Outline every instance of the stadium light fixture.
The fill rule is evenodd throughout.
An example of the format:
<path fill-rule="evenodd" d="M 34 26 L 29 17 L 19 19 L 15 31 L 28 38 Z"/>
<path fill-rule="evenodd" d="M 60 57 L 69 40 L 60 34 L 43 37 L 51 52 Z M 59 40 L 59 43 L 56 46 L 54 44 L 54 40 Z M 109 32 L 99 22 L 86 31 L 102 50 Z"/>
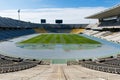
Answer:
<path fill-rule="evenodd" d="M 18 18 L 20 21 L 20 9 L 18 9 Z"/>

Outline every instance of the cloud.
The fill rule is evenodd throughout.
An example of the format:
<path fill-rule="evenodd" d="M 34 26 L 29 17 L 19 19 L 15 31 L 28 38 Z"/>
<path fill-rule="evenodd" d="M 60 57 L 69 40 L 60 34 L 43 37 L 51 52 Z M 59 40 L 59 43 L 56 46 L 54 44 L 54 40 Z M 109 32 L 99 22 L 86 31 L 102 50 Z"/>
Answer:
<path fill-rule="evenodd" d="M 68 24 L 72 23 L 70 24 L 75 23 L 75 24 L 84 23 L 96 23 L 97 21 L 98 20 L 85 19 L 85 17 L 92 15 L 98 12 L 102 11 L 106 9 L 105 7 L 82 7 L 78 8 L 49 8 L 33 9 L 25 9 L 21 10 L 20 16 L 21 14 L 21 20 L 33 22 L 38 23 L 40 23 L 40 19 L 46 19 L 47 21 L 47 23 L 54 23 L 55 19 L 62 19 L 65 21 L 63 22 Z M 17 10 L 1 10 L 0 12 L 0 16 L 5 17 L 9 17 L 11 18 L 18 19 L 18 17 Z"/>

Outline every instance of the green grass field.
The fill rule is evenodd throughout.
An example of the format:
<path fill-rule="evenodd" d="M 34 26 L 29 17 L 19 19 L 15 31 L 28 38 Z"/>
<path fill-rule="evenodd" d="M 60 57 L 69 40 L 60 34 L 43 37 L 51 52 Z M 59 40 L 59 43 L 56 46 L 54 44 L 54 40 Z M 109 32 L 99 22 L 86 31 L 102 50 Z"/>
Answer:
<path fill-rule="evenodd" d="M 31 43 L 36 44 L 101 44 L 101 43 L 87 38 L 76 34 L 42 34 L 40 35 L 27 40 L 20 42 L 21 43 L 27 44 Z"/>

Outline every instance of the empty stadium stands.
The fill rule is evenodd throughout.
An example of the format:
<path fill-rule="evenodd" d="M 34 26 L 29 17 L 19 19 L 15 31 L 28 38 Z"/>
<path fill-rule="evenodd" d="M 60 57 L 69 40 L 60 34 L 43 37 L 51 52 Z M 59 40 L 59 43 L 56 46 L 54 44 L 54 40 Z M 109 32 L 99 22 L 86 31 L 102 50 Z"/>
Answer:
<path fill-rule="evenodd" d="M 32 28 L 39 27 L 39 24 L 35 23 L 33 23 L 22 21 L 17 20 L 9 18 L 4 17 L 0 17 L 0 27 L 4 27 L 5 29 L 5 27 L 10 28 Z"/>
<path fill-rule="evenodd" d="M 76 34 L 83 33 L 83 31 L 86 29 L 72 29 L 72 31 L 70 33 Z"/>
<path fill-rule="evenodd" d="M 36 32 L 32 29 L 12 29 L 2 30 L 1 28 L 0 33 L 0 41 L 1 41 L 14 38 L 17 37 L 25 35 L 27 35 L 35 33 Z"/>
<path fill-rule="evenodd" d="M 87 68 L 96 70 L 106 72 L 118 74 L 120 74 L 120 58 L 118 57 L 116 58 L 112 57 L 109 57 L 105 58 L 99 58 L 98 60 L 92 61 L 87 60 L 86 62 L 86 60 L 82 61 L 80 59 L 80 62 L 82 66 Z"/>
<path fill-rule="evenodd" d="M 41 24 L 28 22 L 17 20 L 10 18 L 4 17 L 0 17 L 0 29 L 1 27 L 0 32 L 0 40 L 4 40 L 12 38 L 17 37 L 24 35 L 35 33 L 35 32 L 40 33 L 70 33 L 72 29 L 75 29 L 80 27 L 84 27 L 88 25 L 89 24 Z M 79 31 L 80 30 L 77 30 L 77 34 Z M 35 30 L 32 30 L 33 29 Z"/>
<path fill-rule="evenodd" d="M 99 31 L 91 30 L 88 30 L 84 31 L 84 34 L 90 35 L 96 37 L 107 40 L 108 41 L 117 42 L 115 43 L 120 43 L 120 32 L 118 30 L 118 32 L 104 31 Z"/>
<path fill-rule="evenodd" d="M 34 29 L 37 33 L 47 33 L 47 31 L 43 28 L 38 28 Z"/>
<path fill-rule="evenodd" d="M 23 70 L 28 69 L 34 67 L 38 65 L 50 65 L 50 61 L 48 60 L 43 60 L 29 59 L 15 58 L 16 57 L 5 56 L 0 54 L 0 74 L 5 73 L 14 72 Z"/>
<path fill-rule="evenodd" d="M 31 68 L 38 65 L 37 64 L 37 62 L 36 64 L 33 60 L 33 62 L 31 61 L 27 61 L 20 58 L 8 57 L 9 56 L 0 55 L 0 73 L 5 73 L 18 71 Z"/>
<path fill-rule="evenodd" d="M 34 29 L 33 28 L 39 27 L 39 24 L 35 23 L 33 23 L 22 21 L 9 18 L 4 17 L 0 17 L 0 41 L 2 41 L 14 38 L 21 36 L 27 35 L 35 33 Z"/>
<path fill-rule="evenodd" d="M 63 28 L 59 29 L 57 28 L 51 29 L 50 28 L 45 30 L 49 33 L 70 33 L 71 29 L 61 29 Z"/>

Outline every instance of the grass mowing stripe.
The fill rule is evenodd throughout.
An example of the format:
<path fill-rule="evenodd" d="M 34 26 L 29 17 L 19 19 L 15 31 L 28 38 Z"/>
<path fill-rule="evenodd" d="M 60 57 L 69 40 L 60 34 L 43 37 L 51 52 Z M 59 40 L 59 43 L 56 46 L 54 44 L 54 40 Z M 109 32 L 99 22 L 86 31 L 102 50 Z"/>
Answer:
<path fill-rule="evenodd" d="M 81 38 L 78 38 L 78 36 L 70 35 L 71 38 L 72 36 L 72 40 L 76 42 L 74 43 L 79 43 L 79 44 L 83 43 L 83 44 L 87 42 Z"/>
<path fill-rule="evenodd" d="M 42 36 L 34 41 L 32 42 L 37 42 L 38 43 L 44 40 L 44 38 L 48 36 L 49 35 L 42 35 Z"/>
<path fill-rule="evenodd" d="M 56 38 L 56 43 L 60 43 L 61 44 L 62 43 L 60 39 L 60 34 L 58 34 Z"/>
<path fill-rule="evenodd" d="M 58 43 L 58 35 L 57 33 L 55 40 L 56 43 Z"/>
<path fill-rule="evenodd" d="M 56 35 L 53 35 L 51 39 L 50 38 L 50 43 L 55 44 L 56 42 L 55 43 Z"/>
<path fill-rule="evenodd" d="M 42 43 L 45 39 L 46 38 L 50 35 L 45 35 L 41 38 L 39 39 L 41 40 L 36 40 L 36 43 Z"/>
<path fill-rule="evenodd" d="M 49 35 L 46 37 L 44 39 L 41 43 L 44 43 L 49 44 L 50 43 L 50 39 L 54 36 L 52 35 L 53 34 Z"/>
<path fill-rule="evenodd" d="M 60 40 L 64 45 L 66 43 L 63 37 L 63 35 L 60 35 Z"/>
<path fill-rule="evenodd" d="M 74 38 L 72 34 L 69 36 L 68 36 L 70 40 L 74 43 L 79 44 L 80 42 L 78 39 L 77 41 L 75 36 Z"/>
<path fill-rule="evenodd" d="M 67 44 L 69 44 L 73 43 L 69 38 L 67 34 L 64 34 L 64 38 Z"/>

